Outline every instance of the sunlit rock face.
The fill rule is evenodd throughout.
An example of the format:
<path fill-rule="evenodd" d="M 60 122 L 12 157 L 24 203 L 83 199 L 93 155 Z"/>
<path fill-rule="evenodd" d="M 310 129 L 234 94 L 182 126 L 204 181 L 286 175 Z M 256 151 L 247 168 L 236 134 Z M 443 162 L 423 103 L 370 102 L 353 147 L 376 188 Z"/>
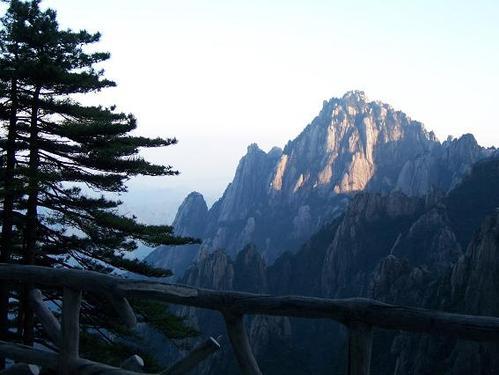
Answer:
<path fill-rule="evenodd" d="M 434 190 L 439 190 L 446 191 L 455 186 L 460 181 L 462 176 L 467 173 L 471 165 L 477 161 L 489 155 L 493 151 L 484 149 L 478 145 L 473 135 L 466 134 L 457 139 L 449 137 L 446 141 L 436 147 L 432 147 L 429 153 L 418 155 L 416 158 L 408 160 L 404 165 L 397 179 L 396 185 L 397 189 L 409 195 L 422 195 Z"/>
<path fill-rule="evenodd" d="M 351 91 L 339 99 L 335 98 L 324 102 L 321 112 L 303 132 L 286 146 L 275 173 L 271 188 L 288 196 L 300 191 L 305 193 L 315 189 L 323 194 L 337 193 L 350 193 L 366 189 L 379 169 L 383 174 L 386 181 L 373 181 L 374 187 L 381 188 L 384 182 L 388 188 L 392 187 L 403 162 L 428 152 L 434 144 L 438 144 L 433 135 L 426 132 L 421 124 L 412 120 L 401 112 L 396 111 L 386 104 L 377 102 L 369 102 L 363 92 Z M 383 157 L 390 153 L 390 158 Z"/>
<path fill-rule="evenodd" d="M 240 161 L 233 180 L 228 186 L 223 195 L 210 209 L 207 214 L 189 216 L 205 230 L 198 235 L 203 239 L 202 250 L 208 252 L 223 248 L 233 259 L 247 244 L 255 244 L 268 264 L 286 251 L 294 251 L 313 233 L 329 221 L 340 215 L 353 195 L 361 191 L 387 193 L 399 191 L 412 198 L 435 192 L 446 192 L 458 183 L 472 163 L 490 154 L 491 150 L 486 150 L 478 145 L 472 135 L 466 135 L 458 139 L 450 138 L 442 143 L 420 123 L 385 103 L 369 100 L 362 91 L 350 91 L 340 98 L 333 98 L 325 102 L 318 116 L 293 140 L 282 149 L 274 148 L 267 153 L 254 144 L 249 146 L 246 154 Z M 192 256 L 187 253 L 186 258 L 192 261 Z M 198 223 L 204 219 L 204 226 Z M 184 220 L 189 221 L 187 213 Z"/>
<path fill-rule="evenodd" d="M 247 153 L 240 161 L 234 178 L 231 184 L 226 189 L 220 202 L 220 206 L 217 221 L 224 222 L 234 220 L 243 220 L 248 217 L 253 207 L 259 203 L 266 200 L 269 175 L 274 168 L 281 152 L 279 149 L 274 149 L 268 153 L 261 150 L 256 144 L 248 146 Z"/>

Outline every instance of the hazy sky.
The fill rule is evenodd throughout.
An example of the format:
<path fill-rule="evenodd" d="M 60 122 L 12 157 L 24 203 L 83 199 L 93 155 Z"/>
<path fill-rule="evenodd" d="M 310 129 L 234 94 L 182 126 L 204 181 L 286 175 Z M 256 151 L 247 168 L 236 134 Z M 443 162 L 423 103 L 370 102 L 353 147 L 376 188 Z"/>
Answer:
<path fill-rule="evenodd" d="M 196 190 L 206 194 L 210 202 L 220 194 L 231 179 L 238 161 L 250 143 L 256 142 L 266 151 L 273 145 L 282 146 L 301 131 L 319 111 L 323 101 L 352 89 L 364 90 L 370 99 L 383 100 L 422 122 L 440 138 L 472 132 L 482 145 L 499 145 L 498 117 L 499 55 L 499 0 L 342 1 L 284 0 L 221 1 L 159 0 L 45 0 L 42 4 L 56 8 L 62 25 L 102 32 L 102 49 L 111 51 L 112 59 L 105 66 L 109 76 L 118 82 L 118 87 L 103 94 L 99 100 L 117 104 L 121 110 L 134 113 L 139 119 L 140 133 L 151 136 L 176 136 L 180 141 L 179 145 L 151 154 L 154 160 L 172 164 L 182 171 L 180 177 L 135 182 L 135 189 L 165 188 L 163 200 L 168 202 L 167 191 L 174 192 L 170 201 L 177 202 L 185 191 Z"/>

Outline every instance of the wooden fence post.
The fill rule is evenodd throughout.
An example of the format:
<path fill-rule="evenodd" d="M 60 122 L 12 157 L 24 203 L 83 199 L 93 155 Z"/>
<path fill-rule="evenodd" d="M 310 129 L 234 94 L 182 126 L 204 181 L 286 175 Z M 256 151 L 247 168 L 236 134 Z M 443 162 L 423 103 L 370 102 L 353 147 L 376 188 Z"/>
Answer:
<path fill-rule="evenodd" d="M 120 364 L 120 368 L 127 370 L 136 372 L 141 373 L 143 372 L 144 365 L 144 361 L 140 356 L 136 355 L 132 355 L 125 360 Z"/>
<path fill-rule="evenodd" d="M 210 338 L 197 346 L 189 353 L 183 358 L 174 364 L 169 368 L 159 373 L 159 375 L 174 375 L 187 374 L 197 366 L 209 356 L 215 352 L 220 349 L 220 344 L 214 338 L 210 337 Z"/>
<path fill-rule="evenodd" d="M 348 329 L 348 352 L 347 375 L 369 375 L 370 371 L 370 366 L 372 346 L 372 326 L 359 322 L 352 322 L 347 325 Z"/>
<path fill-rule="evenodd" d="M 262 375 L 256 360 L 251 349 L 243 320 L 244 315 L 237 315 L 226 313 L 224 317 L 229 337 L 239 365 L 242 374 L 247 375 Z"/>
<path fill-rule="evenodd" d="M 30 296 L 32 307 L 34 311 L 46 332 L 49 337 L 56 346 L 60 348 L 61 342 L 61 327 L 60 323 L 56 317 L 52 313 L 44 301 L 41 291 L 38 289 L 32 289 L 30 292 Z"/>
<path fill-rule="evenodd" d="M 72 364 L 79 358 L 79 320 L 82 294 L 81 289 L 77 291 L 66 287 L 64 290 L 62 314 L 62 344 L 60 350 L 60 373 L 63 375 L 68 375 L 72 374 L 71 368 Z"/>
<path fill-rule="evenodd" d="M 116 311 L 121 319 L 122 322 L 127 328 L 132 329 L 136 327 L 137 323 L 137 319 L 133 309 L 126 298 L 109 296 L 109 298 Z"/>
<path fill-rule="evenodd" d="M 39 375 L 40 371 L 39 367 L 35 365 L 20 363 L 18 363 L 2 371 L 0 371 L 0 375 Z"/>

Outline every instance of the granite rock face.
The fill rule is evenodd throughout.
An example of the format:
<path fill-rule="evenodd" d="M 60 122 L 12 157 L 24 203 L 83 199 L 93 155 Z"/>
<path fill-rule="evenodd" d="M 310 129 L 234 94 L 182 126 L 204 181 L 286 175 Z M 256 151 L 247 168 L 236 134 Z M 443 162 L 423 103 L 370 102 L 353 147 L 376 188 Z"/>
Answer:
<path fill-rule="evenodd" d="M 384 301 L 425 307 L 439 310 L 469 314 L 499 316 L 498 272 L 499 258 L 499 227 L 497 210 L 499 206 L 499 159 L 492 159 L 477 163 L 469 174 L 459 184 L 413 224 L 408 233 L 409 242 L 399 241 L 397 256 L 391 255 L 379 264 L 371 281 L 370 296 Z M 498 344 L 465 342 L 450 338 L 403 334 L 393 338 L 391 348 L 392 364 L 391 371 L 397 375 L 435 373 L 452 375 L 471 374 L 495 374 L 499 372 L 499 349 Z"/>
<path fill-rule="evenodd" d="M 369 186 L 375 189 L 385 188 L 389 190 L 394 187 L 395 179 L 401 167 L 405 162 L 429 151 L 433 145 L 438 143 L 433 135 L 425 130 L 422 124 L 412 120 L 401 112 L 396 111 L 387 104 L 376 102 L 369 102 L 363 92 L 353 91 L 346 94 L 341 99 L 334 99 L 324 102 L 321 112 L 296 139 L 288 143 L 281 157 L 279 167 L 273 177 L 271 190 L 281 192 L 285 199 L 293 199 L 299 191 L 298 197 L 316 190 L 322 195 L 349 193 L 364 190 Z M 390 153 L 390 158 L 384 157 Z"/>
<path fill-rule="evenodd" d="M 202 194 L 195 192 L 191 192 L 185 199 L 180 206 L 176 216 L 172 225 L 173 225 L 176 234 L 180 236 L 186 236 L 198 238 L 203 236 L 205 230 L 208 217 L 208 208 Z"/>
<path fill-rule="evenodd" d="M 478 315 L 499 316 L 499 216 L 497 213 L 485 218 L 469 245 L 466 251 L 431 288 L 432 292 L 421 299 L 419 304 L 436 309 L 447 311 Z M 403 335 L 398 338 L 397 345 L 393 348 L 397 358 L 394 373 L 398 375 L 413 374 L 427 374 L 434 370 L 443 375 L 486 374 L 499 374 L 499 346 L 495 343 L 482 343 L 462 341 L 453 339 L 420 335 Z"/>
<path fill-rule="evenodd" d="M 423 203 L 421 199 L 408 197 L 400 193 L 396 192 L 384 196 L 379 193 L 365 193 L 357 195 L 351 202 L 336 231 L 333 241 L 328 247 L 323 263 L 321 273 L 322 295 L 337 298 L 366 295 L 369 278 L 375 264 L 385 256 L 390 254 L 401 238 L 405 238 L 408 225 L 423 212 Z"/>
<path fill-rule="evenodd" d="M 419 155 L 405 163 L 397 179 L 397 189 L 408 195 L 418 196 L 423 195 L 435 190 L 447 191 L 456 185 L 469 170 L 472 164 L 481 159 L 488 156 L 492 151 L 484 149 L 478 145 L 473 135 L 469 134 L 465 134 L 459 138 L 449 138 L 438 147 L 432 147 L 429 152 Z"/>
<path fill-rule="evenodd" d="M 458 139 L 450 138 L 442 143 L 420 123 L 387 104 L 376 101 L 369 101 L 362 91 L 350 91 L 342 97 L 325 101 L 319 115 L 293 140 L 282 149 L 277 148 L 265 153 L 255 144 L 249 146 L 246 154 L 240 161 L 233 180 L 228 186 L 223 195 L 210 209 L 207 215 L 198 215 L 195 210 L 187 211 L 182 207 L 182 223 L 192 221 L 192 225 L 205 230 L 198 236 L 204 240 L 200 250 L 210 252 L 223 248 L 232 258 L 248 244 L 255 244 L 268 264 L 273 263 L 284 251 L 296 251 L 302 243 L 325 224 L 342 213 L 351 197 L 360 191 L 387 193 L 399 191 L 410 197 L 418 197 L 429 193 L 446 192 L 457 184 L 473 163 L 490 155 L 493 151 L 480 147 L 472 135 L 465 135 Z M 184 264 L 190 264 L 193 258 L 190 252 L 163 252 L 178 275 L 182 274 Z M 156 252 L 150 262 L 159 262 L 161 257 Z M 183 265 L 180 269 L 175 269 L 175 263 Z M 176 256 L 187 259 L 173 260 Z"/>
<path fill-rule="evenodd" d="M 202 195 L 196 192 L 191 192 L 185 199 L 180 206 L 172 225 L 175 233 L 180 236 L 196 238 L 202 238 L 205 231 L 208 215 L 208 209 L 205 201 Z M 175 279 L 182 276 L 186 269 L 191 265 L 198 253 L 199 249 L 199 245 L 170 246 L 160 246 L 151 252 L 145 259 L 145 261 L 157 267 L 173 270 Z"/>

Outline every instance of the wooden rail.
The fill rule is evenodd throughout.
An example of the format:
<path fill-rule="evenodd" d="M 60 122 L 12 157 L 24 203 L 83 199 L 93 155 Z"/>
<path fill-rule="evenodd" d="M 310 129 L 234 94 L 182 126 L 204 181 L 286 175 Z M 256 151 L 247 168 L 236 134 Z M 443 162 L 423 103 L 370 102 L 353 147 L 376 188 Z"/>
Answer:
<path fill-rule="evenodd" d="M 347 370 L 349 375 L 369 375 L 373 327 L 450 336 L 477 341 L 499 341 L 499 318 L 493 317 L 455 314 L 412 307 L 396 306 L 365 298 L 330 299 L 296 296 L 275 296 L 227 291 L 217 291 L 164 283 L 130 280 L 94 272 L 75 270 L 0 264 L 0 279 L 63 288 L 64 294 L 61 333 L 57 329 L 57 323 L 46 308 L 40 306 L 34 309 L 43 324 L 53 328 L 53 341 L 61 340 L 63 348 L 59 355 L 9 343 L 0 343 L 0 355 L 25 362 L 58 369 L 61 374 L 70 373 L 90 374 L 98 370 L 100 374 L 132 374 L 136 372 L 115 368 L 78 358 L 78 320 L 81 291 L 92 292 L 110 299 L 119 312 L 124 323 L 132 328 L 136 323 L 135 314 L 126 299 L 134 297 L 219 311 L 223 315 L 230 340 L 242 373 L 256 375 L 261 373 L 250 346 L 243 322 L 244 316 L 250 314 L 272 315 L 318 319 L 331 319 L 344 324 L 348 330 L 348 363 Z M 192 368 L 219 347 L 215 340 L 211 341 L 194 350 L 183 362 L 167 369 L 162 374 L 181 374 Z M 42 298 L 31 298 L 37 304 Z"/>

